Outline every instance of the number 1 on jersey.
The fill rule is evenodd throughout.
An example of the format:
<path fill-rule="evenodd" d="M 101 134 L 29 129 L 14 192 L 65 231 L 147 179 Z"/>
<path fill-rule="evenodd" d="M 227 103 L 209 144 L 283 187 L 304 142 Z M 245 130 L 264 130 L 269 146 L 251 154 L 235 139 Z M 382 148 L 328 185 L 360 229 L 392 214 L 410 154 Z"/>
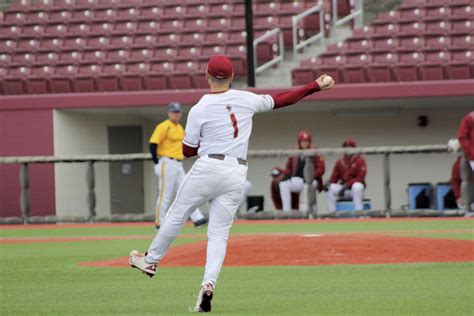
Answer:
<path fill-rule="evenodd" d="M 237 138 L 238 136 L 238 127 L 237 120 L 234 113 L 230 113 L 230 117 L 234 130 L 234 138 Z"/>

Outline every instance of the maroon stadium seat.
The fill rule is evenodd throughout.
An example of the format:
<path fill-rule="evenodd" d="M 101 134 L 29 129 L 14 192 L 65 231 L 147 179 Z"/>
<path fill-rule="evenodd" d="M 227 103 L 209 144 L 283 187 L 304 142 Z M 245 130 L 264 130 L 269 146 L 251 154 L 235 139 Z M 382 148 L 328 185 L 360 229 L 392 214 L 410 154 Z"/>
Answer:
<path fill-rule="evenodd" d="M 127 91 L 144 90 L 146 86 L 145 85 L 145 77 L 146 73 L 150 71 L 150 64 L 146 63 L 132 63 L 127 65 L 126 69 L 126 73 L 125 73 L 119 78 L 122 89 Z"/>
<path fill-rule="evenodd" d="M 474 22 L 470 20 L 462 19 L 458 19 L 454 20 L 451 20 L 451 31 L 454 33 L 472 33 L 473 31 L 474 26 Z"/>
<path fill-rule="evenodd" d="M 36 62 L 44 65 L 52 65 L 56 64 L 59 60 L 59 54 L 52 51 L 44 51 L 42 52 L 37 53 Z"/>
<path fill-rule="evenodd" d="M 97 86 L 96 79 L 97 75 L 101 72 L 101 66 L 94 64 L 81 64 L 78 69 L 78 73 L 72 80 L 73 87 L 75 92 L 92 92 L 97 91 Z"/>
<path fill-rule="evenodd" d="M 6 94 L 24 94 L 27 92 L 26 87 L 26 79 L 29 77 L 30 69 L 26 67 L 22 66 L 20 67 L 16 67 L 8 68 L 6 76 L 4 80 L 4 89 Z"/>
<path fill-rule="evenodd" d="M 397 38 L 387 37 L 376 37 L 371 40 L 372 44 L 372 48 L 370 50 L 371 52 L 376 53 L 384 53 L 392 51 L 400 45 L 401 46 L 398 39 Z"/>
<path fill-rule="evenodd" d="M 447 71 L 447 77 L 450 79 L 470 79 L 474 78 L 474 70 L 473 66 L 474 60 L 474 55 L 472 50 L 454 50 L 456 51 L 451 51 L 452 61 L 447 63 L 446 69 Z"/>
<path fill-rule="evenodd" d="M 423 57 L 422 53 L 418 52 L 401 52 L 399 58 L 400 62 L 396 63 L 394 66 L 394 74 L 395 80 L 400 81 L 414 81 L 419 80 L 418 65 L 423 61 Z"/>
<path fill-rule="evenodd" d="M 79 50 L 84 48 L 85 46 L 86 48 L 87 43 L 86 39 L 79 37 L 73 36 L 75 37 L 68 37 L 64 38 L 64 41 L 62 46 L 66 49 L 70 49 Z M 89 45 L 92 46 L 94 45 Z"/>
<path fill-rule="evenodd" d="M 125 66 L 123 64 L 113 63 L 108 64 L 103 64 L 102 72 L 98 75 L 97 80 L 97 87 L 98 91 L 116 91 L 120 90 L 120 84 L 119 79 L 122 75 L 125 70 Z"/>
<path fill-rule="evenodd" d="M 436 35 L 432 36 L 426 36 L 425 39 L 425 46 L 431 49 L 444 49 L 448 47 L 449 43 L 449 38 L 443 35 Z"/>
<path fill-rule="evenodd" d="M 3 67 L 10 65 L 12 61 L 12 55 L 4 53 L 0 54 L 0 66 Z"/>
<path fill-rule="evenodd" d="M 51 93 L 67 93 L 73 91 L 71 79 L 77 72 L 77 67 L 72 65 L 61 65 L 57 66 L 53 75 L 51 76 L 50 83 Z"/>
<path fill-rule="evenodd" d="M 425 17 L 428 19 L 444 20 L 445 19 L 448 17 L 450 8 L 449 7 L 441 6 L 432 6 L 434 7 L 430 7 L 426 8 L 426 13 Z"/>
<path fill-rule="evenodd" d="M 133 43 L 134 45 L 149 46 L 156 44 L 158 41 L 158 35 L 155 35 L 145 34 L 143 35 L 135 35 Z"/>
<path fill-rule="evenodd" d="M 367 77 L 368 81 L 373 82 L 388 82 L 393 80 L 393 74 L 392 65 L 398 61 L 398 55 L 391 52 L 386 53 L 372 54 L 372 62 L 367 67 Z"/>
<path fill-rule="evenodd" d="M 118 48 L 116 49 L 108 50 L 107 53 L 107 61 L 118 62 L 125 62 L 129 60 L 130 58 L 130 51 L 126 49 L 122 49 Z"/>
<path fill-rule="evenodd" d="M 61 38 L 53 37 L 49 37 L 51 38 L 42 38 L 40 43 L 40 47 L 41 49 L 52 50 L 59 50 L 64 44 L 64 40 Z"/>
<path fill-rule="evenodd" d="M 425 57 L 426 61 L 420 64 L 420 75 L 422 80 L 441 80 L 445 79 L 444 64 L 449 61 L 449 53 L 442 51 L 432 51 L 430 52 L 426 52 Z"/>
<path fill-rule="evenodd" d="M 402 21 L 410 22 L 414 22 L 418 21 L 423 18 L 425 14 L 425 10 L 421 8 L 417 7 L 418 8 L 411 8 L 403 9 L 399 10 L 399 20 Z"/>
<path fill-rule="evenodd" d="M 78 63 L 81 59 L 82 61 L 82 52 L 77 50 L 72 50 L 68 51 L 64 51 L 60 52 L 59 56 L 59 60 L 64 63 L 73 64 Z"/>
<path fill-rule="evenodd" d="M 370 61 L 370 55 L 362 54 L 352 54 L 350 55 L 346 55 L 346 62 L 342 68 L 342 75 L 344 83 L 362 83 L 367 81 L 366 74 L 366 67 Z"/>
<path fill-rule="evenodd" d="M 465 34 L 461 34 L 459 35 L 452 35 L 451 40 L 450 47 L 454 49 L 468 49 L 473 47 L 474 43 L 474 37 L 473 35 Z"/>
<path fill-rule="evenodd" d="M 27 88 L 29 94 L 42 94 L 50 92 L 49 85 L 49 80 L 54 68 L 50 66 L 40 66 L 38 67 L 33 67 L 31 73 L 28 77 L 27 82 Z"/>
<path fill-rule="evenodd" d="M 174 69 L 174 64 L 166 62 L 159 61 L 157 62 L 152 62 L 150 69 L 150 71 L 146 73 L 145 78 L 144 77 L 146 89 L 151 90 L 160 90 L 169 89 L 168 82 L 168 77 Z"/>
<path fill-rule="evenodd" d="M 450 23 L 447 21 L 441 20 L 438 20 L 434 21 L 426 21 L 425 26 L 425 30 L 427 34 L 441 34 L 439 35 L 446 34 L 450 29 Z"/>
<path fill-rule="evenodd" d="M 176 64 L 175 70 L 169 76 L 169 89 L 192 89 L 192 75 L 191 75 L 193 71 L 195 66 L 193 62 L 181 62 Z"/>
<path fill-rule="evenodd" d="M 87 50 L 83 52 L 83 60 L 87 62 L 96 63 L 101 63 L 105 61 L 106 59 L 106 55 L 105 51 L 93 49 L 94 50 Z"/>

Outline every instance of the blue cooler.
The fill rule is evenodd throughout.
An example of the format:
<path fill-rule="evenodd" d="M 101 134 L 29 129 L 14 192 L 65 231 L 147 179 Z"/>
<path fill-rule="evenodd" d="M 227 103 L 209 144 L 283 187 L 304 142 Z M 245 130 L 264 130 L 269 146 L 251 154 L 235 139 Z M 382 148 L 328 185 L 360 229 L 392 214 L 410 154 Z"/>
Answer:
<path fill-rule="evenodd" d="M 432 185 L 429 183 L 408 183 L 408 202 L 409 210 L 426 209 L 430 209 L 431 205 L 431 199 Z"/>
<path fill-rule="evenodd" d="M 336 211 L 354 211 L 354 204 L 352 200 L 353 199 L 339 199 L 336 203 Z M 363 210 L 370 210 L 371 208 L 371 203 L 370 199 L 364 199 L 363 202 Z"/>
<path fill-rule="evenodd" d="M 437 182 L 435 191 L 436 195 L 436 209 L 438 210 L 457 209 L 457 207 L 455 199 L 454 194 L 452 191 L 451 184 L 448 182 L 445 183 L 438 183 Z"/>

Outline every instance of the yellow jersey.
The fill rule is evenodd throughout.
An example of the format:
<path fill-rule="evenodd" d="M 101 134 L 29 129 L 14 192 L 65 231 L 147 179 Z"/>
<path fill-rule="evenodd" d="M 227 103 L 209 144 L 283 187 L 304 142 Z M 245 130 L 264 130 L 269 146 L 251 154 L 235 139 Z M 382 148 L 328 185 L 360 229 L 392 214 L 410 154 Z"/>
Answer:
<path fill-rule="evenodd" d="M 172 158 L 179 160 L 183 160 L 184 158 L 182 150 L 182 145 L 184 137 L 184 130 L 182 126 L 178 123 L 174 123 L 168 119 L 157 125 L 148 143 L 154 143 L 158 145 L 157 152 L 158 156 L 162 156 Z"/>

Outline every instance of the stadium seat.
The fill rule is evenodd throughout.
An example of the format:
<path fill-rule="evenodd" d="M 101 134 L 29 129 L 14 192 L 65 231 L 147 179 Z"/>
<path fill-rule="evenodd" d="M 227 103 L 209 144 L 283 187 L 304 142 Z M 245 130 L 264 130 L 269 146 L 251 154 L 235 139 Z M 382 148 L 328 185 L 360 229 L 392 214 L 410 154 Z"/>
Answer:
<path fill-rule="evenodd" d="M 433 51 L 429 52 L 426 52 L 425 57 L 426 61 L 421 63 L 419 69 L 420 67 L 420 74 L 421 80 L 442 80 L 445 78 L 444 71 L 444 64 L 449 61 L 449 53 L 442 51 Z"/>
<path fill-rule="evenodd" d="M 473 47 L 474 39 L 474 35 L 465 34 L 461 34 L 459 35 L 455 35 L 451 36 L 451 42 L 449 46 L 454 49 L 468 49 Z"/>
<path fill-rule="evenodd" d="M 145 84 L 147 90 L 160 90 L 169 89 L 168 82 L 168 75 L 173 71 L 174 65 L 171 63 L 159 61 L 157 62 L 152 62 L 151 64 L 150 71 L 146 73 L 144 80 Z"/>
<path fill-rule="evenodd" d="M 21 67 L 14 67 L 8 68 L 7 73 L 4 80 L 4 89 L 7 94 L 23 94 L 27 93 L 26 84 L 26 80 L 29 76 L 30 70 L 29 68 L 23 66 Z"/>
<path fill-rule="evenodd" d="M 26 83 L 27 81 L 27 89 L 29 94 L 42 94 L 50 92 L 49 85 L 49 79 L 52 73 L 53 69 L 49 66 L 40 66 L 38 67 L 33 67 L 31 73 L 28 77 Z"/>
<path fill-rule="evenodd" d="M 98 91 L 120 91 L 120 85 L 119 78 L 125 70 L 125 66 L 121 64 L 117 63 L 112 63 L 108 64 L 104 64 L 101 73 L 97 77 L 97 87 Z"/>
<path fill-rule="evenodd" d="M 72 65 L 60 65 L 56 67 L 56 68 L 50 80 L 50 87 L 52 93 L 68 93 L 73 91 L 72 83 L 71 79 L 77 72 L 77 67 Z"/>
<path fill-rule="evenodd" d="M 67 37 L 63 38 L 63 45 L 60 46 L 62 46 L 61 49 L 65 49 L 80 50 L 84 48 L 88 45 L 86 39 L 79 37 L 73 36 L 75 37 Z M 88 46 L 91 47 L 94 45 L 92 45 Z"/>
<path fill-rule="evenodd" d="M 394 74 L 395 80 L 400 81 L 414 81 L 419 80 L 418 65 L 423 59 L 421 53 L 417 52 L 410 52 L 406 53 L 402 52 L 399 57 L 400 61 L 394 65 Z"/>
<path fill-rule="evenodd" d="M 59 50 L 64 44 L 64 40 L 61 38 L 53 37 L 49 37 L 51 38 L 45 38 L 41 39 L 40 46 L 41 49 L 52 50 Z"/>
<path fill-rule="evenodd" d="M 78 69 L 78 73 L 72 80 L 73 87 L 75 92 L 92 92 L 97 91 L 96 77 L 101 71 L 101 66 L 94 64 L 81 64 Z"/>
<path fill-rule="evenodd" d="M 366 74 L 365 70 L 370 61 L 370 55 L 362 54 L 352 54 L 350 55 L 346 55 L 346 62 L 342 68 L 342 75 L 344 83 L 361 83 L 367 81 Z"/>
<path fill-rule="evenodd" d="M 474 78 L 474 69 L 473 65 L 474 61 L 473 57 L 474 55 L 471 51 L 461 50 L 456 51 L 452 51 L 452 61 L 447 63 L 446 68 L 446 74 L 449 79 L 470 79 Z"/>
<path fill-rule="evenodd" d="M 127 65 L 126 69 L 126 73 L 125 73 L 119 78 L 120 84 L 123 90 L 127 91 L 144 90 L 146 86 L 145 85 L 145 77 L 146 73 L 150 71 L 150 64 L 146 63 L 132 63 Z"/>
<path fill-rule="evenodd" d="M 374 54 L 372 57 L 372 62 L 367 67 L 367 77 L 368 81 L 373 82 L 388 82 L 393 80 L 393 73 L 392 64 L 398 61 L 398 55 L 390 52 L 388 53 Z"/>

